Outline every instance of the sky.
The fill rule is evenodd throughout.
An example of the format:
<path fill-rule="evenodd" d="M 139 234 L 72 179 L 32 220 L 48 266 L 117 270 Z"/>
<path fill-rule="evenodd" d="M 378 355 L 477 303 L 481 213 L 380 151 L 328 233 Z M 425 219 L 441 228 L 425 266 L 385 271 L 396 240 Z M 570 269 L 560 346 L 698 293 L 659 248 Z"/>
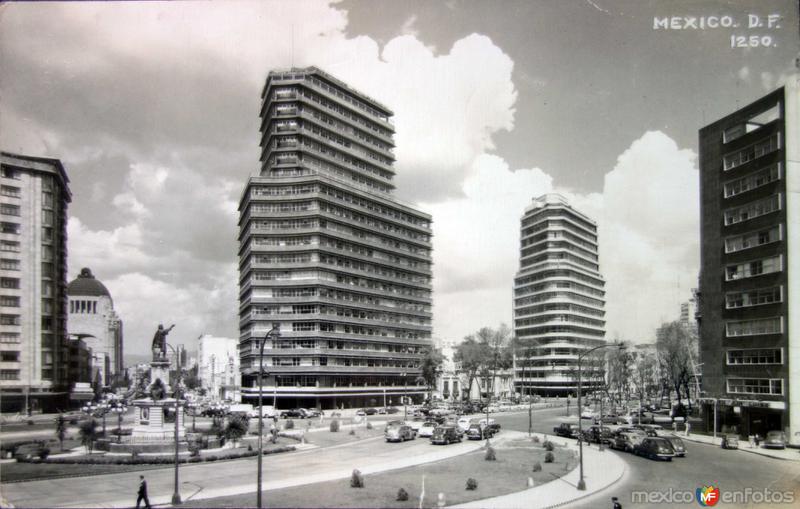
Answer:
<path fill-rule="evenodd" d="M 519 263 L 520 217 L 533 198 L 549 192 L 562 193 L 578 209 L 598 221 L 601 271 L 607 282 L 607 338 L 647 343 L 662 322 L 678 319 L 680 303 L 689 299 L 699 271 L 697 130 L 794 78 L 800 47 L 796 1 L 496 0 L 469 1 L 347 0 L 340 2 L 279 0 L 275 1 L 0 3 L 0 148 L 5 151 L 60 159 L 68 171 L 73 200 L 69 207 L 69 281 L 87 266 L 109 289 L 125 326 L 125 353 L 146 354 L 157 323 L 176 324 L 169 341 L 193 348 L 201 333 L 238 338 L 237 204 L 248 177 L 258 174 L 260 90 L 270 69 L 316 65 L 394 110 L 397 197 L 434 215 L 434 337 L 458 341 L 481 327 L 512 323 L 512 285 Z"/>

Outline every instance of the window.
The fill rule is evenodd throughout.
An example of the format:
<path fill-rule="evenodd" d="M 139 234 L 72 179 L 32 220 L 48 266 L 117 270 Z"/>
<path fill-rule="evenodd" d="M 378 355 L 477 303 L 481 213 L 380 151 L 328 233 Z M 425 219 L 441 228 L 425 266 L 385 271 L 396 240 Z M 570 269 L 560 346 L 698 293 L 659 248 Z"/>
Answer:
<path fill-rule="evenodd" d="M 21 323 L 19 315 L 3 314 L 0 317 L 0 325 L 20 325 Z"/>
<path fill-rule="evenodd" d="M 3 240 L 0 243 L 0 251 L 7 252 L 20 252 L 20 242 Z"/>
<path fill-rule="evenodd" d="M 311 331 L 316 330 L 316 324 L 313 322 L 293 322 L 292 325 L 292 331 Z"/>
<path fill-rule="evenodd" d="M 7 270 L 13 270 L 17 271 L 20 270 L 20 260 L 12 259 L 8 259 L 2 258 L 4 259 L 0 259 L 0 269 Z"/>
<path fill-rule="evenodd" d="M 20 173 L 20 171 L 12 168 L 7 167 L 3 167 L 2 170 L 2 177 L 7 178 L 15 179 L 19 179 L 21 178 Z"/>
<path fill-rule="evenodd" d="M 745 234 L 733 237 L 729 237 L 725 239 L 725 252 L 730 253 L 744 250 L 782 240 L 783 224 L 772 227 L 768 229 L 750 232 Z"/>
<path fill-rule="evenodd" d="M 52 226 L 54 222 L 54 215 L 52 210 L 43 210 L 42 213 L 42 224 L 48 226 Z"/>
<path fill-rule="evenodd" d="M 14 186 L 2 185 L 0 188 L 0 192 L 3 196 L 14 197 L 20 197 L 21 193 L 20 188 Z"/>
<path fill-rule="evenodd" d="M 20 297 L 14 296 L 8 296 L 4 295 L 0 297 L 0 306 L 9 307 L 20 307 Z"/>
<path fill-rule="evenodd" d="M 49 227 L 43 227 L 42 230 L 42 239 L 46 241 L 51 240 L 52 240 L 53 236 L 53 228 Z"/>
<path fill-rule="evenodd" d="M 737 394 L 756 394 L 783 395 L 783 379 L 768 379 L 732 378 L 728 378 L 727 383 L 728 393 Z"/>
<path fill-rule="evenodd" d="M 16 223 L 2 222 L 0 225 L 0 233 L 9 234 L 20 234 L 20 225 Z"/>
<path fill-rule="evenodd" d="M 780 132 L 752 144 L 742 149 L 724 156 L 724 170 L 727 171 L 742 165 L 779 149 L 780 147 Z"/>
<path fill-rule="evenodd" d="M 9 289 L 20 289 L 20 280 L 17 278 L 8 278 L 4 277 L 0 279 L 0 288 Z"/>
<path fill-rule="evenodd" d="M 726 308 L 729 309 L 754 306 L 768 304 L 777 303 L 782 301 L 782 286 L 768 288 L 751 290 L 739 292 L 731 292 L 726 294 Z"/>
<path fill-rule="evenodd" d="M 746 204 L 740 207 L 729 209 L 724 212 L 724 221 L 726 226 L 742 222 L 762 216 L 781 209 L 781 195 L 779 194 L 767 198 Z"/>
<path fill-rule="evenodd" d="M 4 203 L 0 205 L 0 213 L 4 215 L 13 216 L 20 216 L 20 206 L 18 205 Z"/>
<path fill-rule="evenodd" d="M 726 280 L 728 281 L 752 277 L 782 271 L 782 257 L 780 255 L 735 265 L 726 266 Z"/>
<path fill-rule="evenodd" d="M 7 362 L 19 362 L 20 352 L 16 351 L 4 351 L 0 353 L 0 361 Z"/>
<path fill-rule="evenodd" d="M 20 334 L 16 332 L 7 332 L 3 331 L 5 332 L 0 333 L 0 343 L 13 344 L 20 343 Z"/>
<path fill-rule="evenodd" d="M 724 196 L 727 198 L 764 186 L 781 178 L 780 163 L 772 166 L 755 173 L 736 180 L 730 181 L 724 184 Z"/>
<path fill-rule="evenodd" d="M 772 349 L 753 349 L 731 350 L 727 350 L 727 365 L 772 364 L 782 364 L 782 349 L 778 348 Z"/>
<path fill-rule="evenodd" d="M 0 371 L 0 380 L 20 380 L 20 370 L 10 370 L 4 369 Z"/>
<path fill-rule="evenodd" d="M 737 321 L 730 321 L 726 323 L 726 337 L 734 337 L 769 334 L 779 334 L 783 332 L 782 322 L 783 323 L 782 317 L 771 317 L 771 318 Z"/>

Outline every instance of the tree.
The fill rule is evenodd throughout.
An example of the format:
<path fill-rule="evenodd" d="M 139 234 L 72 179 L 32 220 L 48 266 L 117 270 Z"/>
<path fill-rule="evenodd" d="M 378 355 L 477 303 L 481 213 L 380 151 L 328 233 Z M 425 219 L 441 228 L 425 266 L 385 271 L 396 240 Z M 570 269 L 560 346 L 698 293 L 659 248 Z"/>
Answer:
<path fill-rule="evenodd" d="M 248 432 L 249 424 L 246 416 L 239 414 L 232 414 L 229 418 L 228 423 L 225 429 L 225 435 L 226 439 L 232 440 L 235 448 L 239 440 Z"/>
<path fill-rule="evenodd" d="M 200 381 L 198 375 L 198 366 L 194 365 L 193 367 L 186 371 L 183 381 L 187 389 L 193 390 L 198 388 L 200 385 Z"/>
<path fill-rule="evenodd" d="M 607 393 L 612 400 L 616 399 L 617 404 L 621 406 L 623 400 L 629 400 L 631 392 L 631 383 L 633 359 L 633 354 L 630 349 L 630 344 L 620 343 L 625 345 L 626 349 L 612 348 L 606 349 L 607 379 Z"/>
<path fill-rule="evenodd" d="M 494 380 L 497 370 L 508 369 L 513 363 L 513 348 L 511 344 L 511 330 L 502 323 L 498 329 L 483 327 L 475 333 L 466 337 L 464 341 L 456 347 L 455 361 L 461 364 L 461 370 L 467 374 L 468 382 L 464 397 L 468 398 L 471 390 L 473 381 L 478 377 Z M 487 383 L 487 399 L 489 396 L 490 389 Z"/>
<path fill-rule="evenodd" d="M 456 346 L 454 357 L 454 362 L 459 363 L 462 371 L 466 373 L 468 382 L 466 388 L 463 392 L 464 400 L 469 399 L 473 383 L 484 363 L 490 354 L 488 344 L 480 343 L 473 334 L 465 338 L 464 342 Z"/>
<path fill-rule="evenodd" d="M 693 375 L 692 367 L 697 350 L 696 345 L 689 330 L 679 320 L 662 325 L 658 330 L 656 345 L 658 354 L 661 377 L 668 389 L 667 394 L 669 399 L 669 392 L 674 388 L 679 404 L 682 398 L 681 389 L 686 389 L 685 395 L 688 401 L 690 397 L 688 387 Z"/>
<path fill-rule="evenodd" d="M 86 448 L 89 454 L 92 454 L 94 443 L 97 438 L 97 421 L 92 418 L 80 422 L 79 431 L 81 442 Z"/>
<path fill-rule="evenodd" d="M 101 379 L 100 372 L 99 370 L 95 372 L 94 382 L 93 382 L 92 386 L 94 393 L 94 401 L 100 401 L 102 397 L 103 389 L 103 385 Z"/>
<path fill-rule="evenodd" d="M 67 421 L 63 415 L 59 415 L 55 420 L 56 428 L 55 433 L 59 441 L 61 450 L 62 452 L 64 449 L 64 441 L 66 437 L 67 431 Z"/>
<path fill-rule="evenodd" d="M 431 348 L 425 352 L 421 365 L 421 375 L 428 389 L 428 400 L 432 402 L 432 394 L 438 378 L 442 371 L 442 365 L 444 361 L 444 355 L 437 349 Z"/>

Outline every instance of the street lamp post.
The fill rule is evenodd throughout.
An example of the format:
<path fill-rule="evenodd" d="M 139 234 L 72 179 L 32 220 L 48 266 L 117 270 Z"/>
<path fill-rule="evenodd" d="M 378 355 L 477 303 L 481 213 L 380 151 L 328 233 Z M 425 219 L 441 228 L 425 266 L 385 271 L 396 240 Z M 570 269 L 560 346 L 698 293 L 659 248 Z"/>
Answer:
<path fill-rule="evenodd" d="M 263 359 L 264 347 L 269 336 L 280 337 L 280 323 L 273 323 L 272 329 L 266 333 L 264 340 L 261 343 L 259 353 L 259 370 L 257 379 L 258 391 L 258 405 L 259 411 L 258 420 L 258 446 L 257 475 L 257 508 L 262 509 L 262 472 L 263 450 L 263 404 L 262 387 Z"/>
<path fill-rule="evenodd" d="M 407 374 L 408 373 L 404 372 L 400 375 L 402 375 L 404 383 L 403 401 L 404 407 L 404 420 L 407 420 L 407 389 L 408 391 L 407 384 Z"/>
<path fill-rule="evenodd" d="M 181 371 L 179 351 L 175 349 L 171 344 L 163 343 L 172 350 L 175 355 L 176 365 L 176 372 L 174 393 L 175 403 L 175 424 L 174 433 L 175 447 L 174 460 L 175 464 L 174 475 L 174 491 L 172 497 L 172 505 L 178 505 L 182 504 L 179 488 L 179 407 L 180 393 Z"/>
<path fill-rule="evenodd" d="M 592 352 L 602 348 L 612 347 L 616 347 L 622 350 L 626 346 L 616 343 L 610 344 L 603 344 L 590 349 L 578 355 L 578 364 L 577 368 L 578 382 L 577 388 L 578 410 L 579 446 L 579 461 L 580 469 L 579 480 L 577 486 L 577 490 L 585 490 L 586 488 L 584 477 L 583 460 L 583 442 L 584 438 L 582 432 L 582 397 L 581 392 L 582 388 L 581 371 L 581 362 L 584 357 Z M 601 427 L 602 425 L 602 414 L 601 416 Z"/>

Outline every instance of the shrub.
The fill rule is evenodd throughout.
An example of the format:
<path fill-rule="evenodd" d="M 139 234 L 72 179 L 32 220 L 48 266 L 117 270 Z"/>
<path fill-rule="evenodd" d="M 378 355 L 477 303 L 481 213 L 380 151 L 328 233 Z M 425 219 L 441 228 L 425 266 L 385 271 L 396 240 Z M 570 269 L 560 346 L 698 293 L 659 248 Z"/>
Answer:
<path fill-rule="evenodd" d="M 540 443 L 540 439 L 537 435 L 533 435 L 531 439 L 533 443 L 537 443 L 536 444 Z"/>
<path fill-rule="evenodd" d="M 331 432 L 338 432 L 340 428 L 340 425 L 338 420 L 333 420 L 332 422 L 331 420 L 330 426 L 329 428 Z"/>
<path fill-rule="evenodd" d="M 363 476 L 359 470 L 354 469 L 351 476 L 350 485 L 353 488 L 364 488 L 364 480 Z"/>
<path fill-rule="evenodd" d="M 485 458 L 486 461 L 495 461 L 496 459 L 496 454 L 494 448 L 490 447 L 488 447 L 486 451 Z"/>
<path fill-rule="evenodd" d="M 373 428 L 373 427 L 372 423 L 368 421 L 366 427 L 367 430 L 372 430 Z"/>
<path fill-rule="evenodd" d="M 478 483 L 476 479 L 472 478 L 468 478 L 466 482 L 466 490 L 473 490 L 477 489 L 478 485 Z"/>
<path fill-rule="evenodd" d="M 33 421 L 32 419 L 27 421 L 27 425 L 29 425 L 30 426 L 35 424 L 34 419 Z"/>
<path fill-rule="evenodd" d="M 355 435 L 355 430 L 353 429 L 351 429 L 349 433 L 349 435 Z"/>
<path fill-rule="evenodd" d="M 295 425 L 293 420 L 291 419 L 290 419 L 286 421 L 285 425 L 285 429 L 289 430 L 294 429 Z"/>
<path fill-rule="evenodd" d="M 400 488 L 397 493 L 397 497 L 396 500 L 399 501 L 407 501 L 409 497 L 409 496 L 406 490 L 402 488 Z"/>
<path fill-rule="evenodd" d="M 51 451 L 50 450 L 47 446 L 42 446 L 38 451 L 38 457 L 43 460 L 45 460 L 49 455 Z"/>
<path fill-rule="evenodd" d="M 548 451 L 545 455 L 544 459 L 545 463 L 553 463 L 554 461 L 554 457 L 553 453 Z"/>
<path fill-rule="evenodd" d="M 538 461 L 534 463 L 533 468 L 533 472 L 539 472 L 542 470 L 542 466 L 540 462 L 538 462 Z"/>
<path fill-rule="evenodd" d="M 248 452 L 252 452 L 253 450 L 252 444 L 248 444 L 248 449 L 247 447 Z"/>
<path fill-rule="evenodd" d="M 554 449 L 554 445 L 551 441 L 547 440 L 549 441 L 545 441 L 543 445 L 544 449 L 548 451 L 553 451 Z"/>

